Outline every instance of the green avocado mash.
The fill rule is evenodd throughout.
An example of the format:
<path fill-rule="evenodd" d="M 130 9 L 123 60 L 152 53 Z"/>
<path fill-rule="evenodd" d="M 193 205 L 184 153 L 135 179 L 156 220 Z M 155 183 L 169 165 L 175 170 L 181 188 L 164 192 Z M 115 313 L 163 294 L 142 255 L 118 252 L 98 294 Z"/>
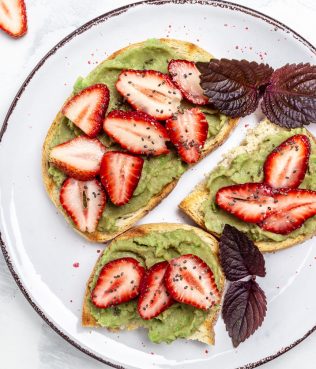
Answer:
<path fill-rule="evenodd" d="M 272 123 L 267 122 L 262 122 L 254 131 L 252 137 L 252 141 L 258 139 L 258 145 L 254 145 L 251 150 L 244 151 L 235 157 L 228 165 L 220 165 L 213 170 L 207 179 L 207 187 L 210 193 L 209 200 L 204 202 L 201 209 L 204 214 L 205 224 L 208 230 L 221 234 L 225 224 L 229 224 L 248 234 L 255 241 L 280 241 L 306 234 L 313 234 L 316 230 L 315 216 L 309 219 L 298 229 L 286 236 L 265 231 L 256 225 L 244 222 L 226 212 L 218 207 L 215 203 L 215 195 L 220 188 L 231 185 L 252 182 L 261 182 L 263 179 L 263 165 L 268 154 L 277 146 L 290 137 L 296 134 L 306 134 L 306 130 L 302 128 L 287 130 L 274 127 L 275 133 L 271 135 L 267 134 Z M 311 153 L 309 163 L 309 167 L 304 180 L 300 187 L 305 189 L 316 190 L 316 145 L 311 139 Z"/>
<path fill-rule="evenodd" d="M 103 83 L 107 85 L 110 90 L 111 97 L 108 112 L 114 109 L 121 109 L 126 110 L 130 109 L 116 90 L 115 86 L 118 76 L 122 69 L 151 69 L 163 72 L 167 72 L 167 67 L 169 60 L 176 58 L 186 58 L 165 44 L 162 43 L 158 40 L 155 39 L 146 41 L 144 45 L 123 52 L 111 60 L 107 60 L 102 63 L 85 78 L 79 77 L 76 82 L 74 88 L 74 94 L 85 88 L 96 83 Z M 145 163 L 142 171 L 142 175 L 137 188 L 130 202 L 126 206 L 117 207 L 110 203 L 108 203 L 99 222 L 98 227 L 98 231 L 115 232 L 117 228 L 116 222 L 121 218 L 126 217 L 130 214 L 145 206 L 152 197 L 161 192 L 165 185 L 180 177 L 187 168 L 187 165 L 181 161 L 176 152 L 172 150 L 170 154 L 156 157 L 144 157 Z M 76 126 L 65 117 L 59 126 L 51 143 L 51 148 L 73 138 L 83 133 Z M 226 116 L 216 113 L 211 109 L 207 107 L 200 107 L 205 114 L 209 124 L 208 139 L 214 137 L 224 127 L 228 120 Z M 62 172 L 52 165 L 50 165 L 48 172 L 58 187 L 61 186 L 66 177 Z M 105 133 L 101 133 L 98 138 L 104 145 L 110 149 L 120 149 Z M 183 101 L 181 104 L 183 108 L 192 108 L 191 104 Z"/>
<path fill-rule="evenodd" d="M 185 230 L 176 230 L 162 233 L 152 232 L 148 235 L 130 239 L 113 241 L 110 247 L 105 250 L 96 267 L 96 273 L 90 285 L 91 292 L 95 285 L 102 267 L 109 261 L 123 257 L 132 257 L 138 260 L 144 266 L 148 268 L 157 263 L 165 260 L 169 260 L 180 255 L 191 253 L 198 256 L 206 262 L 213 272 L 218 289 L 222 290 L 222 284 L 220 280 L 222 277 L 222 273 L 218 266 L 217 260 L 207 244 L 198 237 L 194 232 Z M 90 312 L 100 325 L 110 328 L 118 328 L 135 324 L 149 329 L 148 334 L 151 341 L 156 343 L 165 342 L 171 342 L 178 338 L 186 338 L 195 332 L 204 321 L 208 314 L 216 314 L 219 308 L 219 305 L 214 306 L 209 313 L 188 305 L 176 303 L 155 318 L 148 320 L 144 320 L 140 318 L 136 310 L 137 302 L 136 300 L 109 308 L 103 309 L 95 307 L 89 299 L 89 304 Z"/>

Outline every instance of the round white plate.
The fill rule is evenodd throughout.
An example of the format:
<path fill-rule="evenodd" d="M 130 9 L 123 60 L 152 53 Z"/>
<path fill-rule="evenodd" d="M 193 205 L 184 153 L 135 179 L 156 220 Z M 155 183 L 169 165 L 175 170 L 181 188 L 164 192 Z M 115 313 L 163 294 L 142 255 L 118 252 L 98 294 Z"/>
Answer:
<path fill-rule="evenodd" d="M 216 345 L 212 347 L 189 341 L 179 340 L 171 344 L 150 344 L 143 330 L 113 334 L 102 329 L 94 330 L 82 328 L 80 324 L 81 306 L 85 284 L 103 245 L 91 244 L 79 237 L 66 223 L 46 195 L 41 178 L 41 147 L 48 129 L 56 113 L 69 94 L 78 75 L 85 75 L 99 62 L 114 51 L 132 43 L 155 37 L 172 37 L 196 43 L 218 57 L 246 59 L 266 62 L 277 68 L 288 62 L 310 62 L 316 65 L 316 50 L 311 45 L 285 26 L 261 14 L 243 7 L 217 1 L 188 1 L 156 0 L 149 3 L 140 3 L 105 14 L 83 26 L 58 44 L 35 68 L 21 88 L 11 107 L 1 132 L 0 159 L 1 186 L 0 197 L 0 212 L 3 252 L 13 276 L 29 301 L 46 322 L 67 340 L 86 353 L 113 366 L 128 368 L 177 368 L 185 369 L 255 367 L 281 354 L 309 334 L 315 325 L 316 296 L 313 292 L 316 275 L 316 252 L 311 241 L 290 249 L 266 256 L 267 276 L 259 281 L 266 293 L 268 301 L 268 313 L 262 327 L 249 339 L 237 349 L 233 348 L 221 318 L 216 326 Z M 226 143 L 183 176 L 174 192 L 153 211 L 143 219 L 142 223 L 167 221 L 174 222 L 188 222 L 177 209 L 177 204 L 202 179 L 204 174 L 212 169 L 227 150 L 237 145 L 244 136 L 247 125 L 252 126 L 262 118 L 259 111 L 242 121 Z M 312 132 L 316 133 L 315 127 L 311 127 Z M 80 263 L 76 269 L 73 263 Z"/>

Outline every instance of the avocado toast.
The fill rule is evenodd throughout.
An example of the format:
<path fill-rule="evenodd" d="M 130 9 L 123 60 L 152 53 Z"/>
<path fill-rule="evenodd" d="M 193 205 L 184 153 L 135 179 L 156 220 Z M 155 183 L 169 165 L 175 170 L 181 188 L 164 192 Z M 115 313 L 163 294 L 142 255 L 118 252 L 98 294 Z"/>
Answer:
<path fill-rule="evenodd" d="M 82 325 L 88 327 L 105 327 L 111 330 L 127 329 L 131 330 L 140 327 L 149 328 L 149 338 L 154 342 L 170 342 L 178 338 L 197 340 L 209 344 L 214 344 L 214 326 L 219 312 L 220 302 L 224 287 L 224 277 L 217 257 L 218 249 L 218 243 L 214 237 L 204 231 L 194 227 L 182 224 L 160 223 L 162 224 L 149 224 L 136 227 L 122 234 L 112 241 L 99 258 L 87 284 L 83 305 Z M 94 297 L 96 286 L 100 277 L 102 268 L 108 263 L 119 258 L 132 258 L 140 263 L 142 267 L 149 268 L 167 261 L 171 264 L 174 259 L 189 254 L 198 257 L 210 268 L 215 282 L 212 291 L 216 291 L 216 299 L 204 309 L 194 307 L 191 300 L 186 303 L 173 302 L 172 304 L 168 303 L 168 308 L 160 313 L 157 309 L 149 316 L 141 318 L 137 309 L 137 298 L 122 304 L 117 304 L 101 309 L 91 302 Z M 150 309 L 155 310 L 154 306 L 149 303 Z M 146 304 L 141 311 L 146 311 Z M 203 281 L 208 280 L 204 274 Z"/>
<path fill-rule="evenodd" d="M 298 244 L 312 237 L 316 231 L 316 222 L 313 211 L 315 201 L 314 197 L 316 188 L 315 178 L 316 162 L 316 147 L 315 140 L 309 131 L 304 128 L 286 129 L 264 120 L 256 127 L 248 132 L 246 138 L 242 144 L 225 155 L 224 160 L 209 174 L 205 180 L 196 187 L 194 191 L 185 198 L 179 205 L 182 210 L 193 219 L 196 223 L 216 236 L 220 236 L 225 224 L 230 224 L 244 232 L 254 241 L 261 251 L 275 251 Z M 295 229 L 280 233 L 268 231 L 257 224 L 246 222 L 230 213 L 218 205 L 218 199 L 217 195 L 220 190 L 236 185 L 247 183 L 261 183 L 268 171 L 264 166 L 265 161 L 271 152 L 281 146 L 284 141 L 297 136 L 307 137 L 310 147 L 308 160 L 304 169 L 304 175 L 300 180 L 298 189 L 290 189 L 284 190 L 287 200 L 292 200 L 293 205 L 298 198 L 291 199 L 292 194 L 295 190 L 298 197 L 302 199 L 305 192 L 312 197 L 309 216 Z M 299 167 L 293 170 L 287 181 L 291 180 L 298 172 Z M 299 158 L 299 154 L 296 150 L 295 158 Z M 290 218 L 288 224 L 295 223 Z"/>
<path fill-rule="evenodd" d="M 58 166 L 60 159 L 57 155 L 52 159 L 52 149 L 77 137 L 89 138 L 92 131 L 83 124 L 78 126 L 85 130 L 86 135 L 69 119 L 64 116 L 69 111 L 68 117 L 75 113 L 70 108 L 66 109 L 66 103 L 63 110 L 59 112 L 49 130 L 43 146 L 42 169 L 44 183 L 49 196 L 55 205 L 63 214 L 69 223 L 83 236 L 92 241 L 103 242 L 111 239 L 129 228 L 138 220 L 144 216 L 172 191 L 181 175 L 187 168 L 189 164 L 180 159 L 172 147 L 166 155 L 154 156 L 145 156 L 141 176 L 131 199 L 124 206 L 117 206 L 108 199 L 104 200 L 105 194 L 101 193 L 100 210 L 102 205 L 106 200 L 106 204 L 101 214 L 95 214 L 93 221 L 97 223 L 96 227 L 90 227 L 90 232 L 79 227 L 74 217 L 68 216 L 75 209 L 67 209 L 62 205 L 60 197 L 61 187 L 67 177 L 63 170 L 65 166 Z M 119 110 L 121 115 L 124 110 L 130 111 L 131 106 L 127 101 L 129 93 L 122 97 L 115 85 L 121 72 L 126 69 L 155 70 L 166 73 L 168 65 L 171 59 L 182 59 L 196 61 L 206 61 L 210 59 L 211 55 L 196 45 L 186 42 L 168 39 L 150 40 L 137 44 L 131 45 L 115 53 L 102 63 L 85 78 L 79 78 L 74 87 L 74 95 L 85 89 L 95 87 L 96 93 L 102 94 L 103 105 L 106 105 L 106 95 L 109 95 L 107 114 Z M 207 138 L 200 152 L 199 160 L 223 143 L 236 124 L 238 119 L 230 119 L 223 115 L 218 114 L 206 105 L 201 105 L 199 111 L 204 114 L 208 123 Z M 107 133 L 102 131 L 92 140 L 98 140 L 98 143 L 92 142 L 92 155 L 100 160 L 104 152 L 110 150 L 123 150 Z M 181 109 L 196 107 L 196 105 L 182 98 Z M 76 183 L 69 183 L 69 190 L 80 188 Z M 95 120 L 103 120 L 105 113 L 94 116 Z M 93 192 L 93 188 L 99 188 L 98 183 L 92 183 L 91 187 Z M 108 87 L 108 91 L 99 91 L 104 85 Z M 85 144 L 78 140 L 78 150 Z M 68 176 L 72 176 L 73 171 L 67 171 Z M 104 147 L 98 149 L 99 141 Z M 86 176 L 76 178 L 85 180 Z M 114 126 L 114 133 L 118 129 Z"/>

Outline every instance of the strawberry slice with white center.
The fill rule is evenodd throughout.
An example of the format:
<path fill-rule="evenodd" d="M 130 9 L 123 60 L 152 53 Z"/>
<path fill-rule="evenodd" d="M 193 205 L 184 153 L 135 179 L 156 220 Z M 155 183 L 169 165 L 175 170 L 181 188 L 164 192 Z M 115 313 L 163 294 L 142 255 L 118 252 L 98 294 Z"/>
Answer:
<path fill-rule="evenodd" d="M 108 308 L 134 299 L 139 293 L 140 283 L 145 271 L 145 270 L 136 259 L 129 257 L 125 257 L 108 262 L 110 263 L 105 264 L 100 273 L 96 284 L 91 294 L 91 300 L 93 304 L 99 308 Z"/>
<path fill-rule="evenodd" d="M 98 180 L 84 181 L 79 181 L 73 178 L 69 178 L 64 181 L 60 191 L 60 203 L 80 231 L 90 233 L 95 231 L 99 220 L 105 207 L 106 197 L 105 192 Z"/>
<path fill-rule="evenodd" d="M 310 154 L 310 141 L 308 137 L 304 135 L 298 134 L 289 138 L 273 150 L 268 156 L 264 165 L 264 182 L 275 188 L 296 188 L 301 184 L 304 179 L 308 166 Z"/>
<path fill-rule="evenodd" d="M 100 169 L 101 160 L 106 149 L 97 139 L 92 139 L 82 136 L 76 138 L 54 147 L 50 153 L 50 162 L 68 175 L 79 180 L 89 180 L 95 177 L 99 173 Z"/>
<path fill-rule="evenodd" d="M 181 92 L 173 84 L 168 75 L 152 70 L 124 70 L 121 73 L 116 84 L 116 88 L 125 99 L 132 105 L 134 109 L 142 111 L 149 114 L 159 120 L 164 120 L 172 116 L 178 110 L 182 96 Z"/>
<path fill-rule="evenodd" d="M 259 223 L 265 218 L 279 207 L 279 205 L 274 197 L 273 190 L 267 185 L 260 183 L 244 183 L 246 184 L 235 185 L 224 187 L 219 190 L 216 195 L 216 204 L 226 211 L 246 222 L 251 223 Z"/>
<path fill-rule="evenodd" d="M 185 60 L 171 60 L 168 65 L 168 70 L 171 76 L 171 78 L 176 87 L 179 88 L 183 95 L 186 99 L 194 104 L 199 105 L 204 105 L 208 103 L 208 97 L 204 95 L 203 90 L 200 85 L 200 73 L 196 66 L 194 62 Z"/>
<path fill-rule="evenodd" d="M 204 114 L 197 107 L 192 109 L 184 110 L 184 112 L 176 114 L 175 116 L 167 120 L 166 125 L 167 131 L 172 142 L 176 147 L 179 154 L 182 160 L 190 164 L 195 163 L 198 161 L 201 155 L 201 151 L 207 138 L 208 128 L 208 123 Z"/>
<path fill-rule="evenodd" d="M 263 220 L 259 225 L 264 230 L 279 234 L 286 235 L 301 227 L 306 220 L 316 215 L 316 192 L 302 189 L 292 189 L 288 190 L 282 190 L 274 196 L 277 203 L 277 210 L 272 214 Z"/>
<path fill-rule="evenodd" d="M 173 299 L 181 303 L 189 304 L 200 309 L 207 310 L 215 304 L 219 303 L 219 293 L 215 281 L 213 273 L 207 264 L 203 260 L 196 256 L 191 254 L 187 254 L 171 260 L 167 269 L 165 276 L 165 286 Z"/>
<path fill-rule="evenodd" d="M 27 31 L 27 21 L 26 8 L 24 0 L 0 0 L 0 28 L 8 34 L 13 37 L 20 37 L 24 35 Z"/>
<path fill-rule="evenodd" d="M 113 110 L 108 115 L 104 121 L 103 128 L 106 133 L 115 141 L 130 152 L 135 154 L 154 155 L 154 156 L 168 153 L 169 151 L 165 142 L 169 140 L 165 127 L 152 117 L 145 113 L 132 111 L 128 112 L 117 110 Z"/>
<path fill-rule="evenodd" d="M 91 138 L 95 138 L 102 128 L 102 124 L 109 102 L 110 94 L 107 86 L 103 84 L 95 84 L 81 91 L 66 102 L 62 109 L 62 113 L 69 119 L 87 135 Z"/>
<path fill-rule="evenodd" d="M 151 319 L 159 315 L 174 303 L 174 301 L 167 290 L 164 283 L 164 279 L 165 273 L 169 265 L 167 261 L 156 264 L 149 269 L 143 278 L 140 289 L 140 296 L 138 302 L 138 312 L 142 319 L 147 320 Z"/>
<path fill-rule="evenodd" d="M 113 204 L 120 206 L 129 202 L 136 188 L 140 178 L 144 161 L 141 157 L 137 157 L 126 153 L 114 151 L 110 151 L 103 155 L 101 164 L 100 177 L 102 183 L 106 189 L 109 196 Z"/>

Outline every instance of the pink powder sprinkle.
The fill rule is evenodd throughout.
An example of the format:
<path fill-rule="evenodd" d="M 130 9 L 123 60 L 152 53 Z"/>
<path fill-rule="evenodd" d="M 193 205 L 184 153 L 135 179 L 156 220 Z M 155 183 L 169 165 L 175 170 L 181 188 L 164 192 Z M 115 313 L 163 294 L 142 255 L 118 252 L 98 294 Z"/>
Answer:
<path fill-rule="evenodd" d="M 75 268 L 79 268 L 80 265 L 79 262 L 75 262 L 74 264 L 73 262 L 73 267 Z"/>

